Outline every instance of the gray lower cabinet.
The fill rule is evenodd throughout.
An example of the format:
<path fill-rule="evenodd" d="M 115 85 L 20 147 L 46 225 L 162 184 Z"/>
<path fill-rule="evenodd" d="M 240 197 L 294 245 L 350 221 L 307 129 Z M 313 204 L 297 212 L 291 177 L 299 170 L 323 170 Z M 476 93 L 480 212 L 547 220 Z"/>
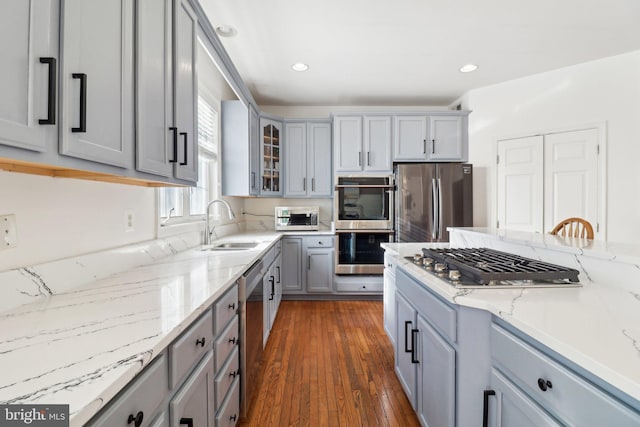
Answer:
<path fill-rule="evenodd" d="M 188 378 L 184 384 L 169 403 L 170 423 L 170 427 L 176 427 L 183 426 L 187 427 L 204 426 L 213 426 L 214 420 L 213 401 L 214 403 L 214 376 L 213 353 L 211 350 L 198 365 Z"/>
<path fill-rule="evenodd" d="M 282 290 L 283 294 L 294 294 L 303 292 L 302 269 L 302 237 L 284 237 L 282 240 Z"/>
<path fill-rule="evenodd" d="M 263 345 L 266 345 L 271 329 L 274 323 L 282 296 L 282 265 L 281 244 L 279 241 L 267 256 L 263 257 L 263 262 L 270 261 L 269 265 L 267 266 L 263 280 Z"/>
<path fill-rule="evenodd" d="M 392 343 L 395 344 L 396 315 L 395 302 L 395 294 L 396 288 L 395 284 L 396 280 L 396 262 L 393 257 L 386 253 L 385 254 L 384 261 L 383 284 L 383 323 L 385 331 Z"/>
<path fill-rule="evenodd" d="M 640 412 L 631 408 L 574 371 L 569 367 L 558 362 L 550 355 L 518 336 L 499 325 L 494 323 L 491 328 L 492 375 L 491 379 L 494 395 L 490 395 L 489 400 L 495 395 L 496 405 L 489 405 L 489 414 L 494 426 L 525 425 L 516 423 L 520 418 L 525 419 L 533 425 L 556 425 L 597 426 L 609 425 L 618 427 L 640 425 Z M 520 414 L 518 419 L 515 414 Z"/>
<path fill-rule="evenodd" d="M 133 380 L 99 413 L 87 425 L 91 427 L 170 427 L 189 426 L 196 427 L 234 426 L 239 418 L 240 397 L 239 388 L 239 371 L 238 287 L 234 285 L 197 319 Z"/>
<path fill-rule="evenodd" d="M 303 247 L 304 251 L 303 260 L 306 261 L 306 268 L 305 272 L 306 280 L 306 291 L 310 293 L 321 292 L 333 292 L 334 253 L 334 240 L 333 236 L 306 236 L 303 240 Z"/>

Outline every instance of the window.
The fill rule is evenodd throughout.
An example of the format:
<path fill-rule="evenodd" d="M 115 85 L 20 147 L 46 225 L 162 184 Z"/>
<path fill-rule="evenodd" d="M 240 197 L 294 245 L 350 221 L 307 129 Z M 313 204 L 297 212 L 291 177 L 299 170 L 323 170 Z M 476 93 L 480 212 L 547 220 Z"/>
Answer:
<path fill-rule="evenodd" d="M 162 221 L 167 222 L 170 218 L 172 223 L 179 223 L 200 220 L 204 217 L 208 201 L 218 197 L 218 176 L 217 169 L 219 156 L 218 147 L 218 112 L 200 95 L 198 101 L 198 144 L 199 148 L 198 179 L 196 186 L 188 188 L 163 188 L 159 189 L 160 216 Z"/>

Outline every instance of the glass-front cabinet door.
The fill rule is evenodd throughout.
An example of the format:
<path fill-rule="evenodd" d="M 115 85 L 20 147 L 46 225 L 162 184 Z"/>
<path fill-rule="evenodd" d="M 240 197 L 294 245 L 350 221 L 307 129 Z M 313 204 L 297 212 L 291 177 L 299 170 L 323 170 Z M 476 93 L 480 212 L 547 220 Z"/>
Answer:
<path fill-rule="evenodd" d="M 261 195 L 282 195 L 281 179 L 280 176 L 282 163 L 280 154 L 281 152 L 281 139 L 282 123 L 270 119 L 260 118 L 261 138 L 261 160 Z"/>

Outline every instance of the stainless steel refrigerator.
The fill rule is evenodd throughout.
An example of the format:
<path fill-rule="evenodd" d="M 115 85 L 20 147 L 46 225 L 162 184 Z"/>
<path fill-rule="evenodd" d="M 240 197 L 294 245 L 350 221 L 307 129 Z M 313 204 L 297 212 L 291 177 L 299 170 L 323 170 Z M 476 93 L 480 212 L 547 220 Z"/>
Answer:
<path fill-rule="evenodd" d="M 446 242 L 450 239 L 447 228 L 452 226 L 469 227 L 473 225 L 472 186 L 473 173 L 471 164 L 451 163 L 403 163 L 395 165 L 396 198 L 395 215 L 395 232 L 396 242 Z"/>

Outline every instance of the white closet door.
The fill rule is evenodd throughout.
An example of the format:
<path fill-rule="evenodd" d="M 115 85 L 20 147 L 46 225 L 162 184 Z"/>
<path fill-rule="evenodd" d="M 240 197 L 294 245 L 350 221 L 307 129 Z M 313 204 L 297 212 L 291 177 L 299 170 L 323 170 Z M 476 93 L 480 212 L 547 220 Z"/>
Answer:
<path fill-rule="evenodd" d="M 544 213 L 543 196 L 543 187 L 544 183 L 543 172 L 543 137 L 538 136 L 498 141 L 498 177 L 497 208 L 498 226 L 502 229 L 509 229 L 543 233 L 543 211 Z"/>
<path fill-rule="evenodd" d="M 545 208 L 545 232 L 549 231 L 558 223 L 564 219 L 571 217 L 580 217 L 589 221 L 595 229 L 598 222 L 598 199 L 599 195 L 598 180 L 598 129 L 592 129 L 583 130 L 544 135 L 545 194 L 544 198 Z"/>

